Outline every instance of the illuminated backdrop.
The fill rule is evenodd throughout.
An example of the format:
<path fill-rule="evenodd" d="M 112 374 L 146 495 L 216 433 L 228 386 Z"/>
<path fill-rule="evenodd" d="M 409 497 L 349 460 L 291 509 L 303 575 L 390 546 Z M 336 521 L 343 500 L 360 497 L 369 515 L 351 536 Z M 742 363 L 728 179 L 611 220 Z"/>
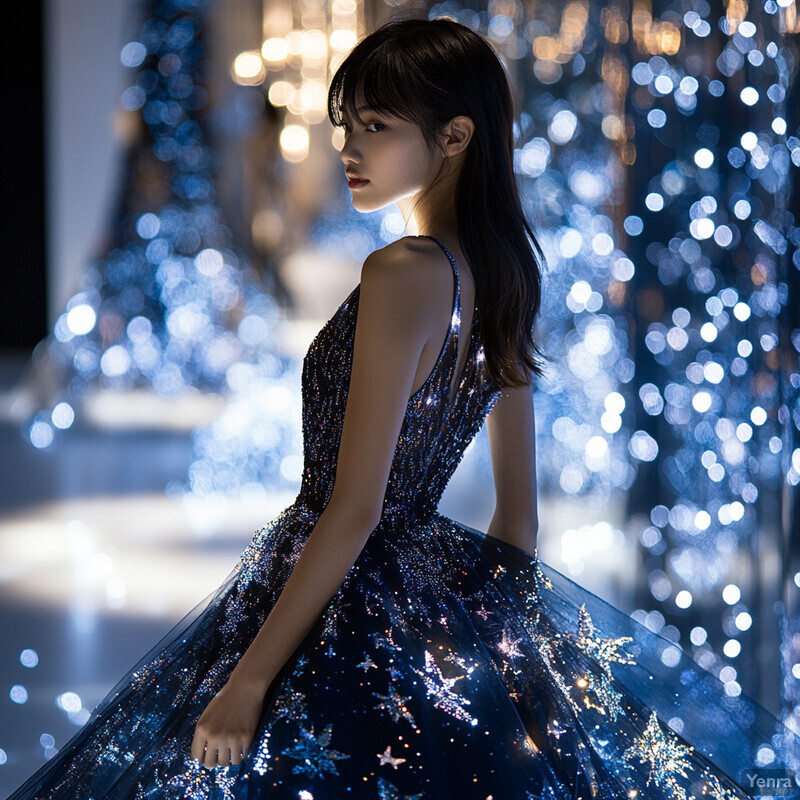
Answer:
<path fill-rule="evenodd" d="M 623 494 L 641 550 L 641 620 L 681 645 L 737 695 L 742 675 L 762 676 L 747 689 L 766 698 L 780 679 L 788 713 L 800 698 L 799 571 L 795 492 L 800 477 L 797 244 L 790 185 L 800 160 L 797 120 L 786 115 L 797 64 L 797 12 L 793 0 L 665 3 L 500 2 L 472 6 L 453 0 L 429 6 L 286 1 L 265 4 L 263 48 L 244 51 L 230 64 L 230 77 L 245 90 L 259 89 L 281 121 L 280 152 L 288 165 L 301 165 L 324 118 L 325 85 L 338 61 L 362 32 L 390 14 L 450 16 L 484 33 L 496 44 L 514 82 L 519 109 L 515 165 L 527 210 L 547 255 L 544 304 L 537 335 L 556 362 L 537 386 L 541 491 L 587 499 L 600 507 Z M 293 379 L 267 345 L 275 307 L 232 242 L 214 190 L 214 159 L 198 115 L 207 98 L 196 68 L 202 56 L 200 4 L 162 0 L 152 4 L 140 36 L 121 51 L 134 76 L 120 102 L 143 120 L 148 136 L 130 158 L 131 181 L 122 193 L 113 249 L 87 272 L 86 287 L 69 302 L 41 358 L 61 369 L 60 402 L 32 419 L 26 431 L 36 447 L 51 447 L 55 430 L 71 426 L 75 398 L 91 388 L 145 385 L 172 395 L 193 386 L 226 391 L 232 404 L 219 424 L 198 432 L 189 490 L 199 497 L 298 477 L 299 442 L 267 429 L 283 411 Z M 345 191 L 331 198 L 308 234 L 315 243 L 337 243 L 355 258 L 404 233 L 396 209 L 363 216 L 348 212 Z M 773 657 L 779 626 L 783 637 L 782 666 Z"/>

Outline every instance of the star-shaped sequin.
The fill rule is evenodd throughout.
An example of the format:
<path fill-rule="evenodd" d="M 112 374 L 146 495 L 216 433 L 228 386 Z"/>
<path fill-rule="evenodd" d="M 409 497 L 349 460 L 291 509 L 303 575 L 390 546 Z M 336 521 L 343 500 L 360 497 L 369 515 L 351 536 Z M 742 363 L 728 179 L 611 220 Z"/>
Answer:
<path fill-rule="evenodd" d="M 579 608 L 578 635 L 571 637 L 579 649 L 599 662 L 602 669 L 608 673 L 611 662 L 618 662 L 624 664 L 636 664 L 635 660 L 620 652 L 621 645 L 634 640 L 628 636 L 616 638 L 604 638 L 599 636 L 594 626 L 590 615 L 584 604 Z"/>
<path fill-rule="evenodd" d="M 673 733 L 666 731 L 660 726 L 656 712 L 652 710 L 647 727 L 631 746 L 623 752 L 623 759 L 630 761 L 637 757 L 640 763 L 649 764 L 650 768 L 647 784 L 653 782 L 661 788 L 670 792 L 670 796 L 678 800 L 687 800 L 686 790 L 678 782 L 676 776 L 687 777 L 686 769 L 694 769 L 686 757 L 695 748 L 681 744 Z"/>
<path fill-rule="evenodd" d="M 295 739 L 292 746 L 283 750 L 282 754 L 298 761 L 291 771 L 295 774 L 306 774 L 312 777 L 323 776 L 327 772 L 337 775 L 339 774 L 334 762 L 337 760 L 349 758 L 350 755 L 328 747 L 332 737 L 332 724 L 328 724 L 320 735 L 315 737 L 313 724 L 309 730 L 301 725 L 299 734 Z"/>
<path fill-rule="evenodd" d="M 707 770 L 704 770 L 703 777 L 705 780 L 703 787 L 702 794 L 708 795 L 715 800 L 737 800 L 737 795 L 732 791 L 724 787 L 721 783 L 717 775 L 711 773 Z"/>
<path fill-rule="evenodd" d="M 373 696 L 377 697 L 382 701 L 373 707 L 377 710 L 382 710 L 387 711 L 392 717 L 394 723 L 398 722 L 400 718 L 406 719 L 413 727 L 416 724 L 413 716 L 405 705 L 406 701 L 410 700 L 411 696 L 401 696 L 394 685 L 389 684 L 389 695 L 382 695 L 376 692 L 372 692 Z"/>
<path fill-rule="evenodd" d="M 436 698 L 433 705 L 458 719 L 468 722 L 473 725 L 477 724 L 477 719 L 471 716 L 464 708 L 470 701 L 452 690 L 454 684 L 466 676 L 458 676 L 454 678 L 448 678 L 443 675 L 432 654 L 425 650 L 425 670 L 413 669 L 423 680 L 427 692 L 427 696 Z"/>
<path fill-rule="evenodd" d="M 500 564 L 496 564 L 491 574 L 493 579 L 497 580 L 500 575 L 506 573 L 507 571 L 506 567 Z"/>
<path fill-rule="evenodd" d="M 306 709 L 305 694 L 301 692 L 295 691 L 287 684 L 286 690 L 275 700 L 275 719 L 284 718 L 300 721 L 306 717 Z"/>
<path fill-rule="evenodd" d="M 606 673 L 602 672 L 598 675 L 590 673 L 578 680 L 578 686 L 586 690 L 583 696 L 584 705 L 588 708 L 593 708 L 604 714 L 608 715 L 610 721 L 614 722 L 622 711 L 620 702 L 622 695 L 616 691 Z M 594 695 L 595 701 L 588 695 L 590 691 Z"/>
<path fill-rule="evenodd" d="M 522 641 L 522 638 L 512 639 L 507 630 L 504 630 L 501 641 L 497 645 L 498 650 L 508 657 L 512 659 L 523 656 L 523 653 L 518 649 L 517 645 Z"/>
<path fill-rule="evenodd" d="M 478 665 L 478 663 L 471 660 L 469 661 L 473 663 L 468 663 L 467 659 L 461 656 L 457 652 L 451 651 L 443 657 L 445 661 L 456 664 L 458 666 L 467 673 L 468 678 Z"/>
<path fill-rule="evenodd" d="M 391 755 L 391 745 L 386 747 L 385 752 L 376 754 L 380 760 L 380 765 L 390 764 L 395 770 L 397 769 L 399 764 L 404 763 L 407 759 L 397 757 L 397 759 Z"/>
<path fill-rule="evenodd" d="M 567 732 L 568 728 L 564 726 L 560 720 L 552 718 L 548 721 L 547 728 L 547 732 L 549 736 L 554 736 L 559 739 L 563 734 Z"/>
<path fill-rule="evenodd" d="M 357 667 L 366 670 L 370 668 L 377 668 L 377 664 L 371 659 L 371 657 L 367 654 L 362 662 L 357 665 Z"/>
<path fill-rule="evenodd" d="M 397 644 L 393 641 L 391 630 L 386 630 L 385 633 L 378 633 L 378 632 L 370 634 L 373 639 L 376 648 L 384 647 L 391 650 L 395 650 L 399 649 Z"/>
<path fill-rule="evenodd" d="M 396 787 L 390 782 L 379 776 L 377 780 L 378 786 L 378 800 L 420 800 L 424 797 L 424 792 L 416 793 L 412 795 L 402 795 Z"/>

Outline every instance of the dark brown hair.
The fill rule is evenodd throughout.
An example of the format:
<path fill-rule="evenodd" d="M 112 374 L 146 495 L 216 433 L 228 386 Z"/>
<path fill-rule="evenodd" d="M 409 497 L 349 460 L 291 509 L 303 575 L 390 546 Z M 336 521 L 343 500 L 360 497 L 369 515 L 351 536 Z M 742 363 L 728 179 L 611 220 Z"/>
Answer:
<path fill-rule="evenodd" d="M 335 126 L 344 125 L 343 115 L 362 124 L 356 108 L 356 96 L 373 111 L 417 123 L 431 151 L 438 145 L 438 134 L 454 116 L 469 115 L 475 126 L 456 186 L 456 205 L 460 244 L 475 281 L 477 306 L 489 379 L 499 388 L 530 384 L 530 373 L 542 375 L 539 359 L 547 359 L 534 341 L 533 326 L 541 304 L 541 265 L 545 257 L 523 213 L 513 169 L 513 102 L 507 74 L 491 45 L 476 32 L 448 18 L 391 20 L 360 41 L 337 69 L 328 91 L 328 117 Z"/>

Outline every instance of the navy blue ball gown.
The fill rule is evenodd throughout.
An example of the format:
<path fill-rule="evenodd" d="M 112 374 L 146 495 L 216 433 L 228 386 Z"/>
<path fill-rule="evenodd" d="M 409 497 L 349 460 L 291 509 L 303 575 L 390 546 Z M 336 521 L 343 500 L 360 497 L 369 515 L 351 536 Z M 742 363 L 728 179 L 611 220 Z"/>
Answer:
<path fill-rule="evenodd" d="M 466 362 L 454 385 L 461 313 L 458 268 L 444 245 L 456 283 L 450 329 L 430 376 L 410 399 L 396 448 L 380 523 L 319 619 L 268 688 L 254 742 L 241 765 L 208 769 L 189 758 L 196 722 L 250 644 L 275 603 L 331 493 L 348 387 L 359 296 L 357 285 L 311 343 L 303 363 L 302 383 L 305 466 L 297 500 L 256 534 L 221 587 L 192 610 L 117 683 L 73 738 L 9 798 L 13 800 L 508 800 L 644 799 L 743 798 L 755 796 L 742 770 L 796 765 L 800 740 L 750 697 L 726 695 L 723 684 L 675 646 L 530 554 L 440 514 L 436 506 L 454 470 L 501 393 L 488 381 L 476 313 Z"/>

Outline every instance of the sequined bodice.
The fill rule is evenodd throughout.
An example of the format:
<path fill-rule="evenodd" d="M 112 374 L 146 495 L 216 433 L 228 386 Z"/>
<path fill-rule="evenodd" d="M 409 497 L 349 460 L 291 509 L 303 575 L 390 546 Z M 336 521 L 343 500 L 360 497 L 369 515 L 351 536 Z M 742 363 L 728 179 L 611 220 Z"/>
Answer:
<path fill-rule="evenodd" d="M 442 493 L 461 459 L 467 446 L 479 430 L 501 392 L 489 380 L 480 338 L 480 322 L 475 310 L 466 360 L 454 388 L 452 403 L 449 396 L 457 364 L 461 317 L 459 277 L 453 255 L 434 238 L 447 255 L 453 269 L 455 285 L 453 308 L 448 332 L 434 367 L 422 385 L 409 399 L 395 450 L 384 499 L 381 523 L 420 518 L 435 511 Z M 304 470 L 298 500 L 316 511 L 324 509 L 332 493 L 339 445 L 349 386 L 359 297 L 360 284 L 348 296 L 313 340 L 304 358 L 302 376 L 302 411 L 304 446 Z"/>

